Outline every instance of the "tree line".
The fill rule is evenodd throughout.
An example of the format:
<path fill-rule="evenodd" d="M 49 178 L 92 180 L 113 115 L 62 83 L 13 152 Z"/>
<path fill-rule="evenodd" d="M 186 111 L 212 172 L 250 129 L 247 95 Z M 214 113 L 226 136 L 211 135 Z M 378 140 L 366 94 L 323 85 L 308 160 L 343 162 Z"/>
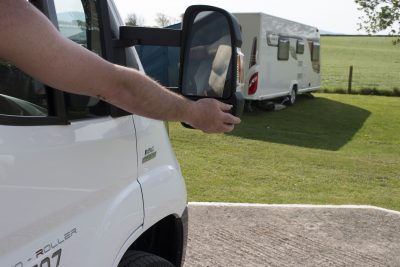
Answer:
<path fill-rule="evenodd" d="M 174 17 L 168 16 L 165 14 L 161 13 L 157 13 L 156 16 L 155 22 L 157 27 L 165 27 L 179 22 L 182 21 Z M 134 13 L 131 13 L 127 15 L 126 19 L 125 24 L 131 26 L 142 26 L 146 23 L 145 22 L 144 18 Z"/>

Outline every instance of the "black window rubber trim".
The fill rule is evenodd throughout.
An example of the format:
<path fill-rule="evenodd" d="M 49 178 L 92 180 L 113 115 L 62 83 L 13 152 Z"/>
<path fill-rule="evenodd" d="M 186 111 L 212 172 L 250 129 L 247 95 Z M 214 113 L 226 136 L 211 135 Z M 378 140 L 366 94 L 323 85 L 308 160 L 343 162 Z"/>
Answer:
<path fill-rule="evenodd" d="M 67 125 L 71 124 L 69 122 L 58 117 L 50 116 L 44 117 L 46 116 L 22 116 L 4 115 L 0 115 L 0 125 L 15 126 L 39 126 L 60 125 Z"/>

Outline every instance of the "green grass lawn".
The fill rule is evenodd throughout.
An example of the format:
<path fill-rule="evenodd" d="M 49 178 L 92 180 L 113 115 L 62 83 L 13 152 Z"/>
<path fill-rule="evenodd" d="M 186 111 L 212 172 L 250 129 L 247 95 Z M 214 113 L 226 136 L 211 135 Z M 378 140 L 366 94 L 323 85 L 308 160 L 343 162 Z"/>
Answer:
<path fill-rule="evenodd" d="M 208 135 L 196 130 L 185 129 L 178 123 L 169 124 L 171 139 L 187 183 L 189 201 L 212 201 L 266 203 L 360 204 L 367 204 L 400 210 L 400 98 L 353 95 L 315 94 L 315 99 L 300 98 L 295 106 L 276 112 L 265 112 L 259 111 L 245 114 L 242 118 L 242 123 L 231 134 L 219 135 Z"/>
<path fill-rule="evenodd" d="M 365 89 L 392 90 L 396 88 L 400 90 L 400 45 L 394 46 L 391 41 L 395 38 L 385 37 L 343 37 L 321 36 L 321 75 L 322 79 L 321 84 L 323 89 L 347 89 L 348 80 L 349 66 L 353 64 L 353 90 Z"/>

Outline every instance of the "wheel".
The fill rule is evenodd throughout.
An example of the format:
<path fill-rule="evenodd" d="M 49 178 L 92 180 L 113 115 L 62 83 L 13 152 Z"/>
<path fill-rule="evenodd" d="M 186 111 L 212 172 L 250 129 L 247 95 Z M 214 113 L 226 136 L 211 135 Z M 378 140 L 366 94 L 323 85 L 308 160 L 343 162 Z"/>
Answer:
<path fill-rule="evenodd" d="M 292 89 L 289 96 L 288 97 L 287 101 L 286 101 L 288 105 L 294 105 L 294 104 L 296 100 L 297 94 L 297 90 L 296 88 L 292 88 Z"/>
<path fill-rule="evenodd" d="M 119 267 L 173 267 L 175 266 L 166 260 L 156 255 L 145 252 L 139 251 L 128 251 L 124 256 L 118 266 Z"/>

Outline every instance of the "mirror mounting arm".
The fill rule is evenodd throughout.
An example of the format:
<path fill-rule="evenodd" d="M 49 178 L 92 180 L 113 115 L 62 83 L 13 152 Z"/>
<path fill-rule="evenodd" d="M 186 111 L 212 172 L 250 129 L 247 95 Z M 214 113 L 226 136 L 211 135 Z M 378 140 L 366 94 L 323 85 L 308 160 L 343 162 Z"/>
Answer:
<path fill-rule="evenodd" d="M 116 47 L 128 47 L 136 45 L 149 45 L 158 46 L 181 47 L 181 30 L 160 28 L 141 27 L 129 26 L 120 26 L 120 36 L 119 40 L 115 40 L 114 45 Z"/>

